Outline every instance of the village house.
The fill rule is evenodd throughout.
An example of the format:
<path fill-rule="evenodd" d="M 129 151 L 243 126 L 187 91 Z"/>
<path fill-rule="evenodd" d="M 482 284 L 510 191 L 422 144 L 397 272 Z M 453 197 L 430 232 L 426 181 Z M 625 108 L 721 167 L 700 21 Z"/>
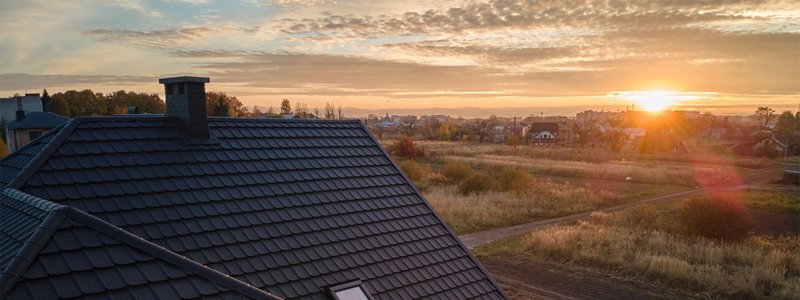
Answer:
<path fill-rule="evenodd" d="M 646 130 L 643 128 L 622 128 L 621 131 L 623 133 L 631 140 L 639 138 L 646 136 Z"/>
<path fill-rule="evenodd" d="M 160 78 L 165 87 L 167 114 L 74 118 L 0 161 L 0 209 L 3 213 L 0 223 L 0 299 L 106 298 L 145 299 L 210 298 L 300 299 L 507 299 L 501 289 L 410 182 L 359 120 L 332 120 L 224 118 L 206 117 L 204 90 L 209 78 L 195 77 Z"/>
<path fill-rule="evenodd" d="M 39 137 L 44 133 L 68 121 L 68 119 L 59 115 L 48 112 L 33 112 L 26 114 L 25 111 L 18 111 L 16 120 L 7 124 L 5 134 L 9 152 L 15 151 L 25 145 Z"/>
<path fill-rule="evenodd" d="M 41 99 L 38 93 L 27 93 L 23 96 L 17 96 L 9 98 L 0 98 L 0 126 L 4 126 L 9 123 L 17 119 L 17 111 L 22 111 L 28 114 L 34 112 L 39 112 L 43 111 L 43 107 Z"/>
<path fill-rule="evenodd" d="M 531 126 L 530 132 L 531 134 L 531 143 L 535 145 L 551 145 L 556 143 L 558 137 L 559 129 L 559 124 L 555 122 L 534 122 Z"/>

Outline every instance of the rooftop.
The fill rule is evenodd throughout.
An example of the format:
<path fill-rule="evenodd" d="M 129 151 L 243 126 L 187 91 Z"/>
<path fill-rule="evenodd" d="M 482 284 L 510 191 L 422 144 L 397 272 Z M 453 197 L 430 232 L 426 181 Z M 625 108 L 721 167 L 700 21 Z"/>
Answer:
<path fill-rule="evenodd" d="M 181 296 L 228 296 L 326 299 L 326 288 L 356 281 L 376 299 L 410 299 L 417 298 L 466 299 L 470 298 L 505 299 L 501 290 L 408 180 L 359 121 L 288 120 L 208 118 L 209 136 L 216 143 L 194 143 L 187 141 L 183 122 L 171 116 L 140 116 L 86 117 L 73 119 L 0 161 L 0 183 L 5 187 L 2 205 L 24 212 L 1 218 L 0 242 L 4 257 L 15 257 L 2 265 L 2 293 L 12 298 L 41 298 L 99 296 L 126 296 L 138 289 L 134 297 L 174 292 Z M 43 245 L 38 251 L 27 244 Z"/>

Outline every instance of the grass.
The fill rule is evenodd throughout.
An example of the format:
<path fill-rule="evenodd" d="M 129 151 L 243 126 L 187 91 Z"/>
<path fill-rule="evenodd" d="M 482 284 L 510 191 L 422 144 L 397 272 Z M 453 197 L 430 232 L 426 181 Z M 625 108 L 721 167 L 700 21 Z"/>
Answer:
<path fill-rule="evenodd" d="M 544 259 L 603 269 L 637 278 L 645 278 L 668 285 L 727 298 L 793 298 L 800 294 L 800 255 L 797 251 L 800 247 L 800 237 L 795 236 L 774 238 L 764 237 L 751 237 L 741 242 L 724 242 L 682 234 L 670 212 L 674 206 L 670 206 L 667 211 L 651 206 L 635 206 L 614 214 L 595 213 L 589 220 L 572 225 L 563 225 L 532 232 L 526 235 L 497 242 L 479 248 L 475 254 L 508 257 L 529 257 L 533 259 Z"/>
<path fill-rule="evenodd" d="M 558 147 L 545 147 L 524 145 L 513 147 L 501 144 L 495 144 L 487 143 L 483 144 L 454 142 L 430 141 L 417 141 L 418 146 L 424 148 L 426 152 L 433 156 L 473 156 L 490 154 L 504 156 L 532 157 L 560 161 L 573 161 L 599 163 L 627 160 L 628 161 L 658 161 L 668 163 L 689 163 L 718 164 L 730 166 L 749 168 L 762 168 L 772 164 L 771 160 L 759 158 L 739 157 L 723 154 L 717 154 L 709 155 L 709 151 L 701 151 L 693 155 L 679 154 L 646 154 L 635 152 L 614 152 L 604 148 Z M 712 160 L 707 158 L 713 156 Z"/>
<path fill-rule="evenodd" d="M 493 228 L 509 226 L 525 223 L 541 219 L 568 215 L 588 211 L 667 193 L 674 191 L 671 187 L 654 187 L 633 192 L 621 193 L 608 189 L 600 189 L 595 186 L 583 186 L 567 183 L 558 183 L 548 180 L 537 180 L 529 189 L 523 192 L 504 192 L 492 191 L 478 194 L 462 195 L 455 186 L 430 186 L 424 189 L 423 193 L 434 208 L 457 233 L 462 234 Z"/>
<path fill-rule="evenodd" d="M 764 209 L 783 212 L 795 213 L 800 214 L 800 194 L 796 191 L 760 191 L 756 190 L 747 192 L 746 201 L 748 206 Z"/>
<path fill-rule="evenodd" d="M 738 171 L 734 168 L 717 165 L 704 166 L 658 162 L 637 162 L 625 161 L 598 163 L 575 161 L 559 161 L 548 159 L 501 156 L 497 155 L 480 155 L 472 157 L 451 156 L 447 159 L 466 162 L 476 165 L 502 165 L 522 167 L 537 174 L 583 178 L 589 178 L 615 180 L 624 180 L 629 176 L 633 182 L 660 184 L 669 184 L 693 187 L 699 184 L 706 185 L 713 185 L 737 181 L 740 177 Z"/>

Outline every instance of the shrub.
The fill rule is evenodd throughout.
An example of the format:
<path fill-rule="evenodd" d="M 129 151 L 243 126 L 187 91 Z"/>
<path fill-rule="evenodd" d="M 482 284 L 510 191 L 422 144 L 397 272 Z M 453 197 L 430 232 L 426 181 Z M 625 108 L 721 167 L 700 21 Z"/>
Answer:
<path fill-rule="evenodd" d="M 703 197 L 698 197 L 689 199 L 683 202 L 679 210 L 680 221 L 686 231 L 689 233 L 710 238 L 735 241 L 744 239 L 753 226 L 753 222 L 742 201 L 732 197 L 719 198 Z"/>
<path fill-rule="evenodd" d="M 616 218 L 615 223 L 618 225 L 628 227 L 648 229 L 662 229 L 663 225 L 661 221 L 661 214 L 657 208 L 653 205 L 645 204 L 640 204 L 626 208 L 616 214 Z"/>
<path fill-rule="evenodd" d="M 441 174 L 451 182 L 453 183 L 457 183 L 471 176 L 473 173 L 471 166 L 467 163 L 456 161 L 446 161 L 442 167 Z"/>
<path fill-rule="evenodd" d="M 405 173 L 407 177 L 413 181 L 417 182 L 421 180 L 425 177 L 425 173 L 422 166 L 417 163 L 413 161 L 408 160 L 404 160 L 397 163 L 404 174 Z"/>
<path fill-rule="evenodd" d="M 478 194 L 493 190 L 497 185 L 496 180 L 489 176 L 482 174 L 473 174 L 459 183 L 458 188 L 461 193 L 465 195 L 474 194 Z"/>
<path fill-rule="evenodd" d="M 401 136 L 396 143 L 396 148 L 400 156 L 410 159 L 416 159 L 417 155 L 418 155 L 415 141 L 409 136 Z"/>
<path fill-rule="evenodd" d="M 518 168 L 506 167 L 501 170 L 499 176 L 500 188 L 504 191 L 515 192 L 519 193 L 525 191 L 529 189 L 534 185 L 535 181 L 533 176 L 528 172 L 522 169 Z"/>

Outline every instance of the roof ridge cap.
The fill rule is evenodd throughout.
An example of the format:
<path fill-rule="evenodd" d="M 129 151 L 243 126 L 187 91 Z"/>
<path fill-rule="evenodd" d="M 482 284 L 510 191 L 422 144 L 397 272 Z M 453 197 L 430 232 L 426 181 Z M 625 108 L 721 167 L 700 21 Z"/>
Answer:
<path fill-rule="evenodd" d="M 17 189 L 19 189 L 26 183 L 28 179 L 36 173 L 47 160 L 60 146 L 82 121 L 79 117 L 68 121 L 64 124 L 60 131 L 57 132 L 50 142 L 38 153 L 34 157 L 26 166 L 6 187 Z"/>
<path fill-rule="evenodd" d="M 55 202 L 42 198 L 29 194 L 13 188 L 4 188 L 1 193 L 13 199 L 38 208 L 51 213 L 63 208 L 65 206 Z"/>
<path fill-rule="evenodd" d="M 396 169 L 406 182 L 413 190 L 417 196 L 423 199 L 423 203 L 430 211 L 435 218 L 440 222 L 440 226 L 444 227 L 444 228 L 455 241 L 465 252 L 469 260 L 472 261 L 499 293 L 506 299 L 510 299 L 491 275 L 475 257 L 470 251 L 468 247 L 464 244 L 455 232 L 444 221 L 444 220 L 425 197 L 402 170 L 385 148 L 375 137 L 369 130 L 366 124 L 359 121 L 362 130 L 364 130 L 371 140 L 377 145 L 380 150 L 391 163 L 392 166 Z"/>
<path fill-rule="evenodd" d="M 268 292 L 248 284 L 229 275 L 208 267 L 154 243 L 76 208 L 71 207 L 67 207 L 68 214 L 71 219 L 78 221 L 107 236 L 134 248 L 149 254 L 157 258 L 198 276 L 205 278 L 254 299 L 283 300 L 283 299 Z"/>
<path fill-rule="evenodd" d="M 67 207 L 11 188 L 5 188 L 2 193 L 13 199 L 29 203 L 34 200 L 52 203 L 53 208 L 31 236 L 24 244 L 17 253 L 6 268 L 0 275 L 0 298 L 3 298 L 6 294 L 14 285 L 22 274 L 33 261 L 36 256 L 41 250 L 66 218 Z"/>

